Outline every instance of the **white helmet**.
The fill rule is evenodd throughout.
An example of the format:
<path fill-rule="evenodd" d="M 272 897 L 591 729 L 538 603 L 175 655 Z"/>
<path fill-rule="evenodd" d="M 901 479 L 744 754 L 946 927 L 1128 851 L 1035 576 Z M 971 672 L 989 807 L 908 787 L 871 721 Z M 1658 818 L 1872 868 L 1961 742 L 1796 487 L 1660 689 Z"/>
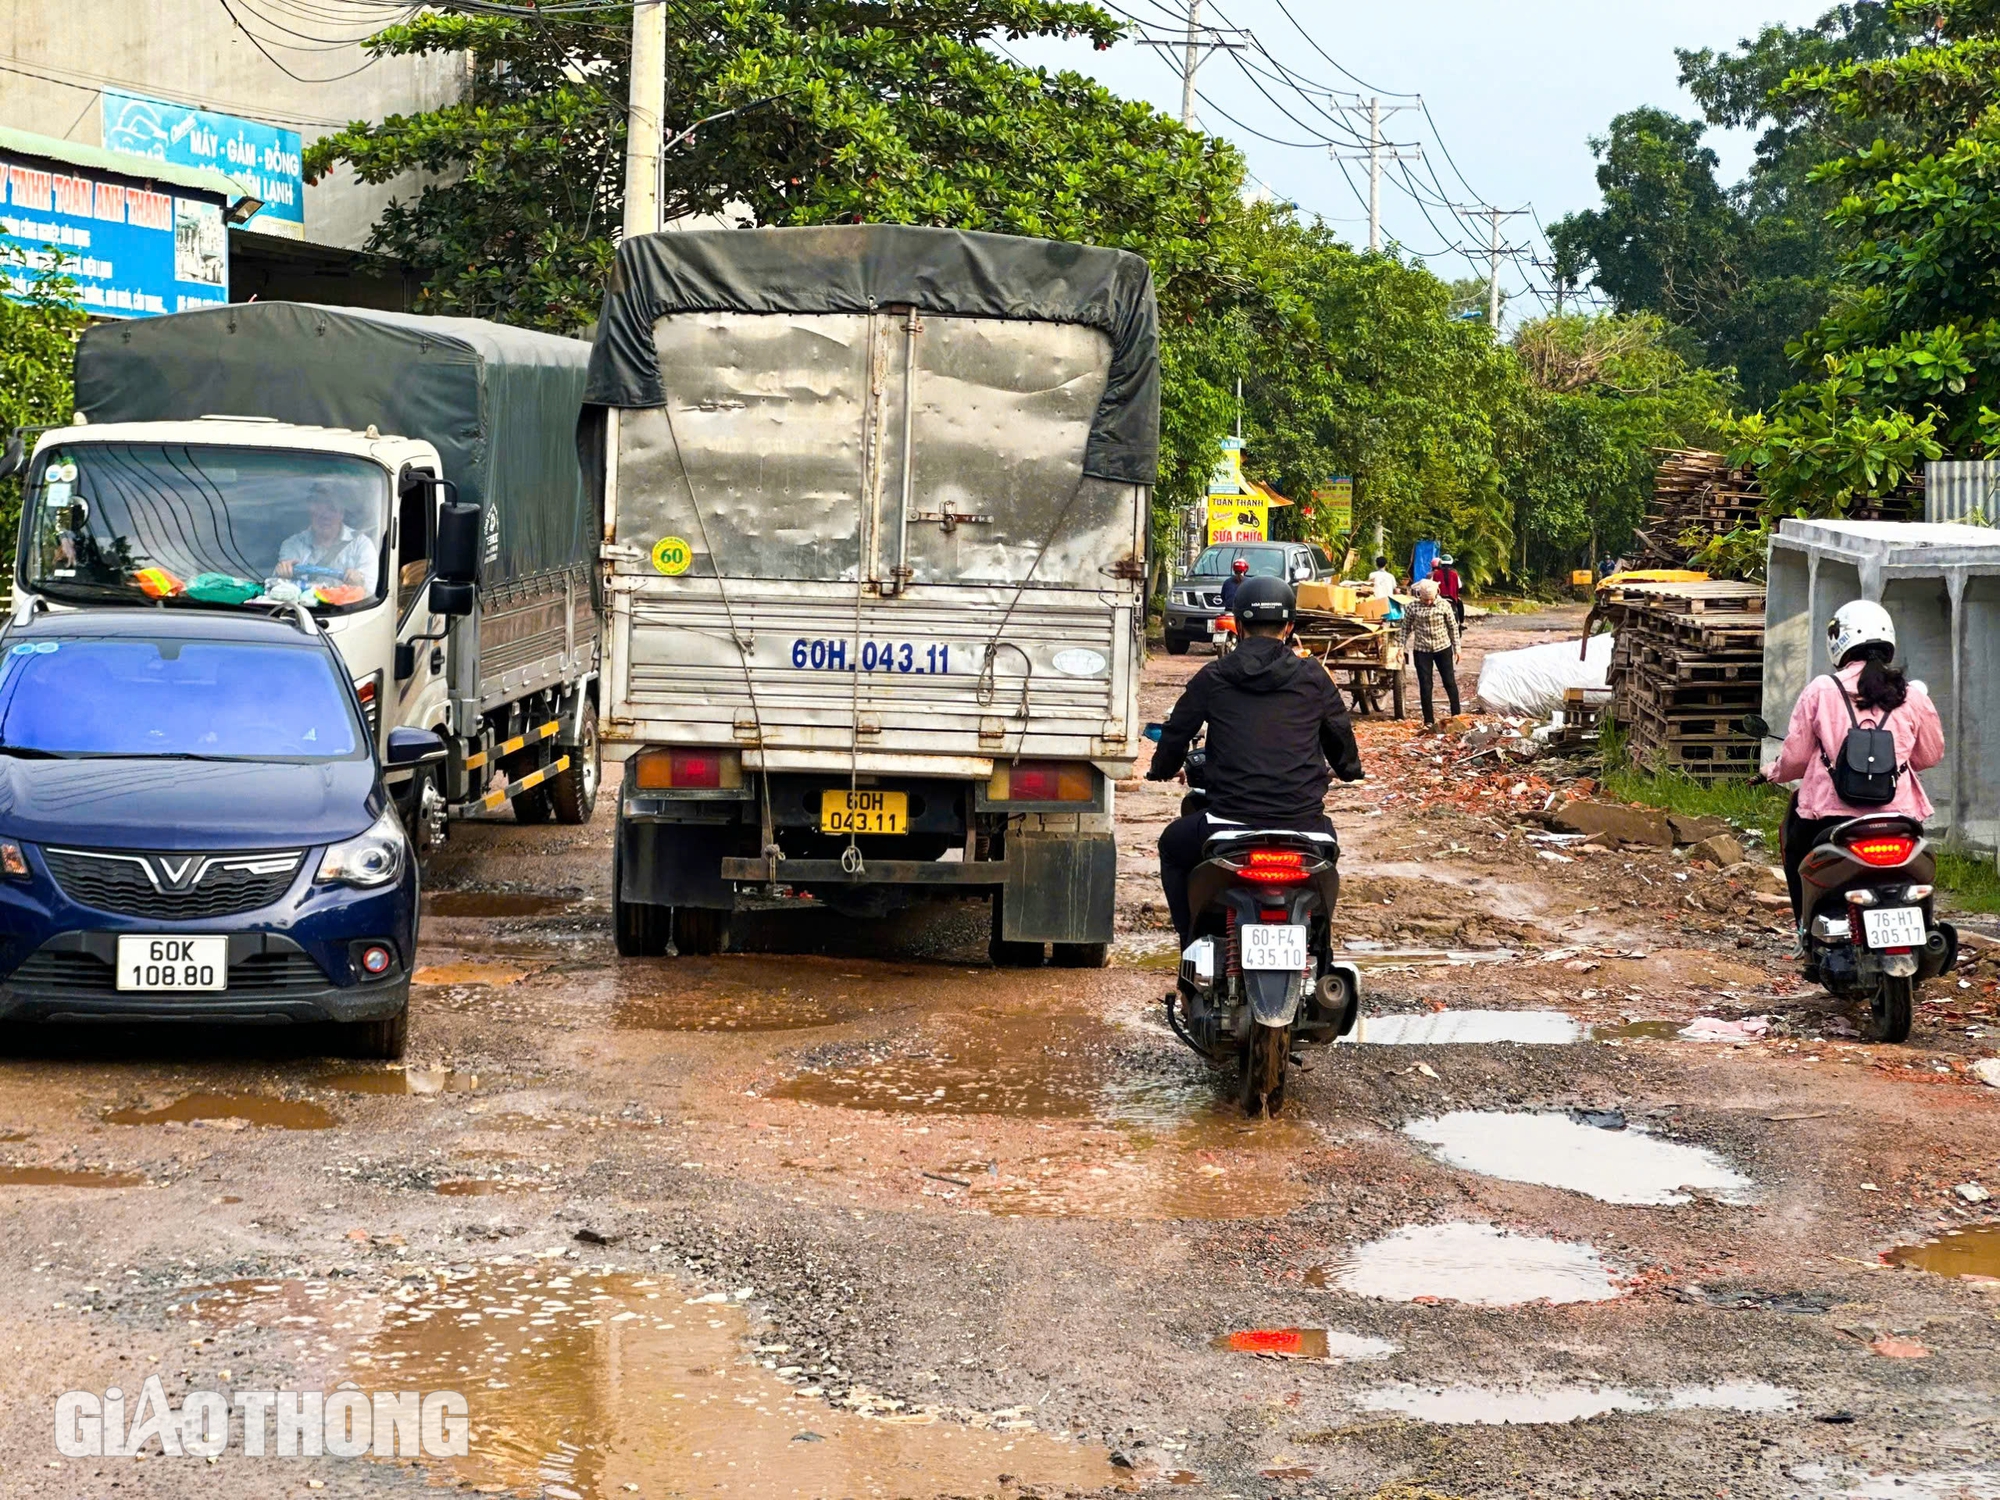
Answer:
<path fill-rule="evenodd" d="M 1891 616 L 1880 604 L 1865 600 L 1857 600 L 1841 606 L 1827 626 L 1828 658 L 1837 669 L 1856 648 L 1873 644 L 1886 644 L 1893 650 L 1896 644 L 1896 634 Z"/>

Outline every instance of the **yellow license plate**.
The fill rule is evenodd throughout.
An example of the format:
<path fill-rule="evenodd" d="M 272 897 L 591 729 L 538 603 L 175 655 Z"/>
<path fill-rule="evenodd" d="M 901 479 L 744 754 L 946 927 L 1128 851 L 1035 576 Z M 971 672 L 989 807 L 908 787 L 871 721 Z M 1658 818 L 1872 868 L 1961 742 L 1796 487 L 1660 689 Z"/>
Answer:
<path fill-rule="evenodd" d="M 822 801 L 821 831 L 830 834 L 903 834 L 907 832 L 908 798 L 905 792 L 862 790 L 823 791 Z"/>

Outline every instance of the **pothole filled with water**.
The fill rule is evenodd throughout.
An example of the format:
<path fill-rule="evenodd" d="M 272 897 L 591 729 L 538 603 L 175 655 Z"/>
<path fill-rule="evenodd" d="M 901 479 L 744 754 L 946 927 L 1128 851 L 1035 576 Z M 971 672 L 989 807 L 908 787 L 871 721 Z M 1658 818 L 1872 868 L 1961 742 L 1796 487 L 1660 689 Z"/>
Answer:
<path fill-rule="evenodd" d="M 440 1196 L 484 1196 L 541 1191 L 546 1185 L 532 1179 L 498 1177 L 494 1178 L 458 1178 L 441 1180 L 434 1185 L 433 1191 Z"/>
<path fill-rule="evenodd" d="M 1591 1040 L 1675 1040 L 1685 1022 L 1658 1019 L 1595 1024 L 1588 1029 Z"/>
<path fill-rule="evenodd" d="M 1559 1304 L 1613 1300 L 1623 1294 L 1608 1266 L 1589 1245 L 1513 1233 L 1481 1223 L 1454 1222 L 1439 1225 L 1407 1227 L 1360 1247 L 1307 1282 L 1359 1296 L 1391 1301 L 1441 1300 L 1477 1306 L 1505 1307 L 1543 1301 Z"/>
<path fill-rule="evenodd" d="M 1797 1408 L 1797 1392 L 1758 1381 L 1744 1380 L 1705 1386 L 1688 1386 L 1652 1394 L 1618 1386 L 1564 1386 L 1512 1388 L 1492 1388 L 1466 1385 L 1438 1387 L 1396 1385 L 1363 1392 L 1358 1399 L 1364 1410 L 1397 1412 L 1425 1422 L 1449 1425 L 1503 1425 L 1558 1424 L 1616 1413 L 1645 1413 L 1696 1410 L 1716 1410 L 1753 1414 L 1786 1412 Z"/>
<path fill-rule="evenodd" d="M 1427 1146 L 1446 1164 L 1494 1178 L 1567 1189 L 1615 1204 L 1663 1206 L 1686 1204 L 1697 1194 L 1734 1204 L 1748 1203 L 1755 1197 L 1752 1182 L 1706 1148 L 1654 1138 L 1635 1128 L 1604 1130 L 1563 1115 L 1525 1112 L 1462 1111 L 1406 1124 L 1404 1133 Z"/>
<path fill-rule="evenodd" d="M 1074 1444 L 1037 1432 L 1027 1407 L 995 1412 L 909 1406 L 856 1391 L 843 1394 L 844 1410 L 822 1400 L 828 1360 L 812 1349 L 771 1342 L 750 1348 L 745 1313 L 726 1299 L 692 1299 L 675 1283 L 630 1274 L 504 1262 L 379 1292 L 315 1283 L 235 1283 L 192 1298 L 179 1311 L 195 1328 L 246 1324 L 284 1330 L 345 1358 L 348 1376 L 363 1388 L 456 1390 L 469 1402 L 470 1455 L 433 1462 L 466 1489 L 609 1500 L 627 1495 L 712 1494 L 732 1497 L 982 1495 L 999 1493 L 1002 1473 L 1019 1486 L 1095 1491 L 1120 1479 L 1105 1449 Z"/>
<path fill-rule="evenodd" d="M 468 1092 L 476 1090 L 479 1083 L 477 1075 L 446 1068 L 392 1069 L 344 1072 L 319 1080 L 320 1086 L 352 1093 L 399 1096 Z"/>
<path fill-rule="evenodd" d="M 322 1106 L 308 1101 L 290 1100 L 267 1095 L 194 1092 L 152 1110 L 135 1106 L 108 1110 L 102 1116 L 105 1123 L 117 1125 L 147 1125 L 217 1121 L 241 1121 L 251 1126 L 298 1130 L 327 1129 L 338 1123 L 336 1115 Z"/>
<path fill-rule="evenodd" d="M 500 963 L 480 961 L 461 961 L 419 967 L 412 976 L 412 983 L 422 986 L 448 986 L 467 985 L 504 986 L 517 984 L 528 977 L 528 970 Z"/>
<path fill-rule="evenodd" d="M 127 1188 L 143 1186 L 148 1179 L 141 1173 L 117 1173 L 83 1169 L 65 1169 L 42 1167 L 0 1166 L 0 1186 L 86 1188 Z"/>
<path fill-rule="evenodd" d="M 445 918 L 528 918 L 566 914 L 576 910 L 580 903 L 572 897 L 530 893 L 463 891 L 436 892 L 424 899 L 425 914 Z"/>
<path fill-rule="evenodd" d="M 1884 1253 L 1884 1259 L 1894 1264 L 1958 1278 L 2000 1279 L 2000 1224 L 1990 1224 L 1949 1233 L 1933 1240 L 1895 1247 Z"/>
<path fill-rule="evenodd" d="M 1316 1361 L 1355 1361 L 1384 1359 L 1398 1352 L 1398 1346 L 1388 1340 L 1331 1329 L 1290 1327 L 1282 1328 L 1239 1330 L 1217 1336 L 1211 1343 L 1212 1347 L 1232 1351 Z"/>
<path fill-rule="evenodd" d="M 1494 1044 L 1559 1045 L 1577 1042 L 1583 1030 L 1568 1014 L 1551 1011 L 1447 1011 L 1362 1016 L 1344 1043 L 1378 1045 Z"/>

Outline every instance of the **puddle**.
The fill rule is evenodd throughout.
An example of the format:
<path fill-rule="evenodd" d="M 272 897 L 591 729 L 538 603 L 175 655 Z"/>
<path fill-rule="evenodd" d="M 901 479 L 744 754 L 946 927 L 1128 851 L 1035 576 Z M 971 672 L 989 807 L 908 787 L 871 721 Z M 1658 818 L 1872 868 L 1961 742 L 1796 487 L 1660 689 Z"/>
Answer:
<path fill-rule="evenodd" d="M 400 1285 L 385 1293 L 314 1283 L 236 1283 L 185 1309 L 203 1323 L 245 1321 L 295 1331 L 346 1357 L 347 1376 L 363 1387 L 458 1390 L 470 1404 L 471 1452 L 466 1458 L 433 1461 L 463 1488 L 604 1500 L 640 1495 L 718 1494 L 730 1497 L 976 1495 L 997 1494 L 1003 1472 L 1022 1488 L 1093 1492 L 1120 1480 L 1105 1449 L 1072 1444 L 1034 1430 L 1026 1407 L 991 1413 L 905 1406 L 855 1391 L 839 1410 L 820 1397 L 821 1356 L 803 1346 L 749 1346 L 747 1317 L 737 1305 L 692 1302 L 675 1283 L 563 1265 L 519 1265 L 503 1259 L 465 1275 Z"/>
<path fill-rule="evenodd" d="M 412 976 L 414 984 L 432 986 L 471 985 L 501 986 L 517 984 L 527 977 L 527 970 L 496 963 L 473 961 L 464 961 L 419 967 Z"/>
<path fill-rule="evenodd" d="M 1429 1146 L 1444 1163 L 1499 1179 L 1563 1188 L 1616 1204 L 1664 1206 L 1689 1203 L 1696 1193 L 1737 1204 L 1752 1202 L 1755 1193 L 1749 1180 L 1707 1149 L 1648 1136 L 1635 1127 L 1621 1131 L 1603 1130 L 1559 1114 L 1461 1111 L 1408 1124 L 1404 1133 Z"/>
<path fill-rule="evenodd" d="M 1908 1474 L 1870 1474 L 1813 1464 L 1799 1464 L 1786 1471 L 1794 1480 L 1826 1486 L 1817 1493 L 1841 1496 L 1845 1500 L 2000 1500 L 2000 1469 L 1922 1471 Z"/>
<path fill-rule="evenodd" d="M 264 1095 L 193 1092 L 157 1109 L 147 1110 L 135 1106 L 107 1111 L 102 1118 L 107 1123 L 117 1125 L 145 1125 L 207 1121 L 242 1121 L 249 1125 L 294 1130 L 326 1129 L 338 1123 L 336 1116 L 319 1104 Z"/>
<path fill-rule="evenodd" d="M 1401 966 L 1468 966 L 1487 963 L 1505 963 L 1515 961 L 1523 957 L 1519 950 L 1502 948 L 1461 950 L 1412 947 L 1399 948 L 1365 941 L 1349 941 L 1338 956 L 1354 962 L 1365 971 L 1380 967 Z"/>
<path fill-rule="evenodd" d="M 1891 1263 L 1951 1277 L 2000 1278 L 2000 1223 L 1945 1234 L 1937 1239 L 1916 1244 L 1898 1246 L 1884 1253 L 1884 1258 Z"/>
<path fill-rule="evenodd" d="M 1588 1029 L 1591 1040 L 1628 1040 L 1651 1039 L 1674 1040 L 1685 1022 L 1669 1020 L 1641 1020 L 1618 1023 L 1594 1024 Z"/>
<path fill-rule="evenodd" d="M 1588 1245 L 1512 1233 L 1487 1224 L 1456 1222 L 1438 1225 L 1408 1227 L 1361 1247 L 1322 1274 L 1317 1283 L 1360 1296 L 1392 1301 L 1449 1300 L 1475 1306 L 1511 1306 L 1536 1302 L 1571 1303 L 1613 1300 L 1622 1295 L 1603 1259 Z"/>
<path fill-rule="evenodd" d="M 1225 1350 L 1321 1361 L 1369 1360 L 1386 1358 L 1398 1351 L 1398 1346 L 1382 1339 L 1322 1328 L 1280 1328 L 1241 1330 L 1220 1335 L 1210 1342 L 1212 1347 Z"/>
<path fill-rule="evenodd" d="M 1757 1381 L 1737 1381 L 1714 1385 L 1682 1387 L 1655 1396 L 1622 1387 L 1563 1386 L 1513 1389 L 1466 1386 L 1428 1387 L 1397 1385 L 1360 1393 L 1359 1402 L 1366 1410 L 1401 1413 L 1424 1422 L 1451 1425 L 1503 1425 L 1558 1424 L 1616 1413 L 1644 1413 L 1690 1410 L 1719 1410 L 1743 1413 L 1778 1413 L 1796 1409 L 1796 1392 Z"/>
<path fill-rule="evenodd" d="M 0 1167 L 0 1186 L 99 1188 L 127 1188 L 143 1186 L 148 1181 L 142 1173 L 114 1173 L 80 1169 L 75 1170 L 37 1167 Z"/>
<path fill-rule="evenodd" d="M 475 1091 L 479 1082 L 477 1075 L 441 1068 L 437 1069 L 396 1069 L 345 1072 L 320 1080 L 320 1086 L 352 1093 L 375 1095 L 429 1095 Z"/>
<path fill-rule="evenodd" d="M 525 893 L 504 893 L 469 891 L 446 891 L 427 896 L 423 904 L 425 914 L 448 918 L 527 918 L 570 913 L 581 904 L 572 897 Z"/>
<path fill-rule="evenodd" d="M 622 1029 L 742 1032 L 798 1030 L 837 1025 L 869 1014 L 904 1011 L 921 1002 L 951 1003 L 942 986 L 966 980 L 963 972 L 940 967 L 876 966 L 804 957 L 776 960 L 757 955 L 734 955 L 720 959 L 683 958 L 669 961 L 623 960 L 612 975 L 617 1006 L 613 1023 Z M 967 987 L 963 1004 L 971 1005 L 977 992 Z"/>
<path fill-rule="evenodd" d="M 1430 1013 L 1390 1014 L 1360 1017 L 1353 1034 L 1344 1042 L 1375 1045 L 1483 1044 L 1515 1043 L 1534 1045 L 1559 1045 L 1577 1042 L 1583 1030 L 1568 1014 L 1552 1011 L 1445 1011 Z"/>

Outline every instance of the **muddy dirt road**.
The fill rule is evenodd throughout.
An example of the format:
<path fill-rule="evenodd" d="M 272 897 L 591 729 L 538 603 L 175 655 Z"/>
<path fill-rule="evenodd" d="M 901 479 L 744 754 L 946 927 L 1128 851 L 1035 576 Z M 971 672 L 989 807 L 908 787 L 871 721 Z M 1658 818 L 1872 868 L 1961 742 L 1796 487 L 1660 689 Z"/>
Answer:
<path fill-rule="evenodd" d="M 1665 851 L 1582 853 L 1517 818 L 1583 769 L 1456 761 L 1460 739 L 1374 721 L 1360 731 L 1370 779 L 1329 799 L 1345 844 L 1342 931 L 1367 972 L 1366 1041 L 1307 1053 L 1284 1119 L 1253 1124 L 1161 1021 L 1172 956 L 1150 850 L 1175 796 L 1136 782 L 1119 787 L 1122 933 L 1111 969 L 996 972 L 984 963 L 984 909 L 943 907 L 876 926 L 829 923 L 750 935 L 752 951 L 702 959 L 619 961 L 608 924 L 610 797 L 590 829 L 466 827 L 433 872 L 407 1068 L 327 1061 L 302 1037 L 74 1034 L 17 1041 L 0 1064 L 0 1493 L 9 1496 L 420 1496 L 438 1486 L 551 1497 L 1056 1495 L 1119 1492 L 1228 1496 L 2000 1496 L 2000 1279 L 2000 1232 L 1977 1232 L 2000 1185 L 2000 1095 L 1971 1070 L 2000 1043 L 1991 961 L 1934 984 L 1908 1047 L 1874 1047 L 1783 963 L 1782 919 L 1740 884 Z M 459 1392 L 472 1428 L 466 1456 L 250 1456 L 237 1436 L 220 1455 L 65 1457 L 54 1443 L 58 1396 L 120 1387 L 130 1427 L 150 1375 L 167 1402 L 271 1392 Z M 1550 638 L 1573 613 L 1476 623 L 1475 650 Z M 1698 1043 L 1675 1035 L 1694 1016 L 1772 1018 L 1761 1038 Z M 1160 717 L 1199 655 L 1148 667 L 1147 716 Z"/>

